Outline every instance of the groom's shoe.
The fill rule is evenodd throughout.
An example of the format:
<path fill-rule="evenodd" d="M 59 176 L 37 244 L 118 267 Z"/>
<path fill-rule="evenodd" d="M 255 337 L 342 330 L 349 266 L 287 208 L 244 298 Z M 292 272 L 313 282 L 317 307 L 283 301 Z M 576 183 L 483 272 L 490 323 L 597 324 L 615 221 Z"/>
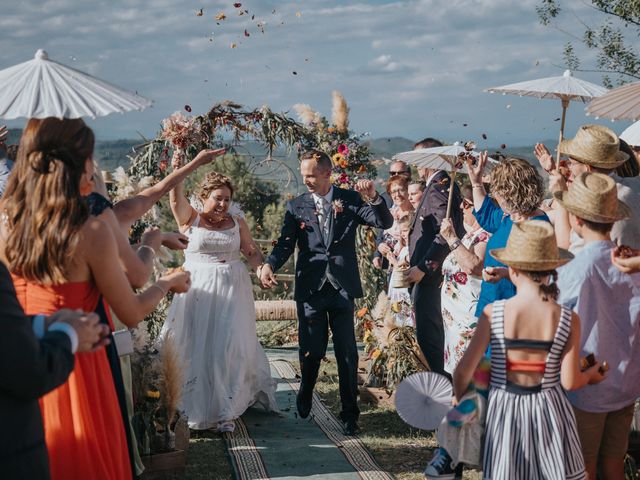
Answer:
<path fill-rule="evenodd" d="M 300 416 L 303 420 L 309 416 L 312 406 L 312 402 L 313 392 L 309 395 L 305 394 L 303 389 L 301 387 L 297 394 L 296 401 L 296 405 L 299 417 Z"/>
<path fill-rule="evenodd" d="M 347 436 L 353 436 L 358 434 L 361 430 L 357 423 L 358 422 L 354 419 L 349 419 L 351 420 L 346 420 L 343 425 L 343 434 Z"/>

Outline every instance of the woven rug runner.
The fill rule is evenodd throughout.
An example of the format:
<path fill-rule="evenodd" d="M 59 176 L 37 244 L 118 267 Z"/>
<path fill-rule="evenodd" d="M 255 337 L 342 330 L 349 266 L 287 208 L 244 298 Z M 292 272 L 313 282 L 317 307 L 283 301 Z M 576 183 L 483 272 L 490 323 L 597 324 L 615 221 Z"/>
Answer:
<path fill-rule="evenodd" d="M 368 480 L 392 480 L 392 476 L 381 469 L 358 437 L 347 437 L 342 434 L 342 425 L 321 401 L 315 392 L 310 418 L 300 419 L 297 414 L 295 400 L 299 385 L 295 370 L 288 360 L 274 359 L 270 361 L 273 376 L 278 382 L 276 397 L 280 413 L 265 413 L 250 408 L 236 423 L 235 432 L 223 434 L 232 463 L 235 479 L 242 480 L 278 479 L 283 480 L 307 479 L 311 478 L 343 480 L 359 479 Z"/>

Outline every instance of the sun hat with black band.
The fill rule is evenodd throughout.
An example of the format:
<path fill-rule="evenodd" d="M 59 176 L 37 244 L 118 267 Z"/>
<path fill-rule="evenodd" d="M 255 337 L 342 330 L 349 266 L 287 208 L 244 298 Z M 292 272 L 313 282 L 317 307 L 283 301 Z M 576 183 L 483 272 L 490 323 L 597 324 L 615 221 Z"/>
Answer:
<path fill-rule="evenodd" d="M 489 252 L 496 260 L 515 269 L 527 271 L 549 271 L 569 262 L 574 256 L 568 251 L 557 247 L 554 229 L 550 222 L 539 220 L 527 220 L 513 224 L 513 225 L 505 248 L 493 249 Z"/>
<path fill-rule="evenodd" d="M 562 141 L 559 146 L 560 154 L 568 156 L 584 164 L 599 168 L 608 169 L 614 169 L 627 161 L 629 157 L 627 153 L 620 151 L 620 144 L 618 136 L 612 130 L 605 126 L 599 125 L 582 125 L 573 139 L 567 139 Z"/>
<path fill-rule="evenodd" d="M 596 223 L 613 223 L 631 216 L 631 210 L 626 204 L 617 198 L 617 186 L 615 181 L 607 175 L 591 172 L 582 172 L 570 185 L 568 191 L 554 192 L 554 198 L 569 212 L 580 218 Z"/>

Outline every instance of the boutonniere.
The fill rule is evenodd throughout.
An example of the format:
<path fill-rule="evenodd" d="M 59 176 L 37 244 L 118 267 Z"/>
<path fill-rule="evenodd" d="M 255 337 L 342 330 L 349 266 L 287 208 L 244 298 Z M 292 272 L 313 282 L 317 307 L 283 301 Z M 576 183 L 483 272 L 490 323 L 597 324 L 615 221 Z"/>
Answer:
<path fill-rule="evenodd" d="M 332 201 L 332 207 L 334 214 L 334 220 L 338 214 L 344 211 L 344 205 L 342 201 L 343 200 L 337 199 Z"/>

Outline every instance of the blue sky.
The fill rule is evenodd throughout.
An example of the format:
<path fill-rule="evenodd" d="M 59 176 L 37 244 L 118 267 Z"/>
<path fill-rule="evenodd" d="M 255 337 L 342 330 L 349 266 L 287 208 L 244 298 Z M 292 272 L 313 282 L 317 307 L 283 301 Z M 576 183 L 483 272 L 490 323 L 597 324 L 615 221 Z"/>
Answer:
<path fill-rule="evenodd" d="M 330 116 L 332 89 L 342 91 L 351 109 L 351 126 L 356 132 L 371 132 L 372 137 L 399 136 L 416 139 L 431 135 L 447 141 L 480 139 L 485 132 L 488 145 L 521 145 L 558 136 L 560 102 L 486 94 L 484 88 L 563 73 L 562 48 L 568 37 L 555 29 L 540 26 L 535 11 L 538 0 L 424 0 L 392 2 L 313 0 L 297 2 L 258 1 L 242 2 L 242 8 L 235 8 L 232 1 L 114 0 L 98 2 L 90 0 L 23 0 L 4 4 L 0 24 L 0 69 L 31 59 L 38 48 L 44 48 L 53 59 L 139 93 L 155 101 L 151 109 L 89 121 L 100 139 L 108 139 L 155 135 L 162 119 L 189 104 L 195 113 L 205 113 L 214 102 L 230 99 L 252 108 L 267 104 L 277 111 L 289 110 L 295 103 L 305 103 Z M 594 122 L 584 115 L 584 104 L 571 103 L 566 130 L 570 137 L 580 124 Z M 585 1 L 564 2 L 571 6 L 568 19 L 580 31 L 573 15 L 587 21 L 595 14 Z M 599 74 L 578 73 L 580 77 L 599 84 Z M 629 123 L 620 121 L 612 126 L 619 134 Z M 214 17 L 223 11 L 227 18 L 217 23 Z M 22 126 L 24 121 L 10 121 L 9 126 Z M 195 15 L 201 7 L 204 15 Z"/>

